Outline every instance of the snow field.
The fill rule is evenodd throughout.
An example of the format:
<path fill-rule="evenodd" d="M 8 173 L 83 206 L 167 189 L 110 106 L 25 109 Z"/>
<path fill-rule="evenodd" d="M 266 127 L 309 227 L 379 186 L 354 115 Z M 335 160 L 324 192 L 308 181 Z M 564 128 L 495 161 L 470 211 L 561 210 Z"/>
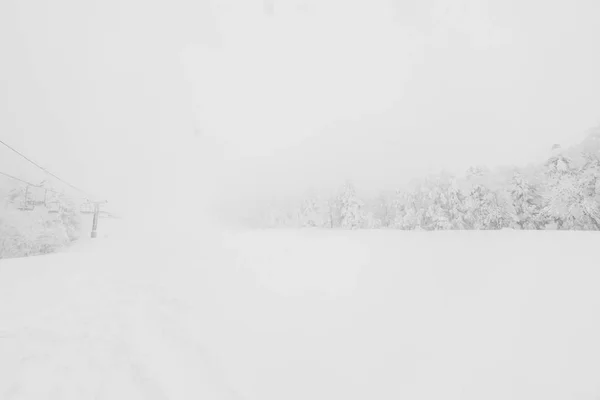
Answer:
<path fill-rule="evenodd" d="M 160 243 L 92 241 L 86 250 L 0 263 L 0 398 L 5 399 L 120 399 L 328 399 L 332 398 L 493 399 L 596 399 L 600 393 L 600 296 L 597 291 L 600 275 L 595 261 L 599 236 L 592 232 L 508 231 L 472 232 L 333 231 L 307 230 L 224 231 Z"/>

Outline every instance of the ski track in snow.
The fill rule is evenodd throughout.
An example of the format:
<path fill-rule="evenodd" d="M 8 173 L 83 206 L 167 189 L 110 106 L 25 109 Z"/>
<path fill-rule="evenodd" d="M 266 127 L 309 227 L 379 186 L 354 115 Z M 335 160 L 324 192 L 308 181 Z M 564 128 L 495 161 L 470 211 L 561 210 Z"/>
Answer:
<path fill-rule="evenodd" d="M 108 240 L 87 243 L 68 253 L 0 263 L 0 399 L 342 399 L 427 399 L 597 399 L 600 395 L 600 314 L 599 273 L 595 262 L 598 237 L 594 232 L 345 232 L 309 230 L 235 232 L 219 237 L 221 245 L 192 248 L 192 253 L 157 244 L 128 248 Z"/>

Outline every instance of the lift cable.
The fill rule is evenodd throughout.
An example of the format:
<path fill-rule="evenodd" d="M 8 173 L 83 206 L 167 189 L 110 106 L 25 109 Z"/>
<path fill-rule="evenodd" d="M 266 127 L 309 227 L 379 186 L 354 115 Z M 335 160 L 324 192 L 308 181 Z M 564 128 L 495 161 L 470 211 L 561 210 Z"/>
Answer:
<path fill-rule="evenodd" d="M 90 196 L 87 192 L 75 186 L 59 177 L 26 156 L 5 142 L 0 139 L 0 143 L 26 160 L 35 166 L 49 175 L 53 177 L 75 190 L 85 195 L 89 198 L 95 196 Z M 31 185 L 34 186 L 39 186 L 37 185 Z"/>

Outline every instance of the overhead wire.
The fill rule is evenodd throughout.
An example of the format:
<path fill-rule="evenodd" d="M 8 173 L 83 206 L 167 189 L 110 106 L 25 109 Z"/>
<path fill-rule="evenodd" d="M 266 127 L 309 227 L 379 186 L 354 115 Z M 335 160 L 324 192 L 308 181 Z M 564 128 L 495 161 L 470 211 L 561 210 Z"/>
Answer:
<path fill-rule="evenodd" d="M 10 174 L 6 173 L 0 171 L 0 175 L 7 177 L 7 178 L 15 180 L 23 183 L 31 187 L 47 191 L 48 192 L 64 195 L 64 193 L 50 188 L 48 188 L 38 184 L 38 185 L 32 183 L 20 178 L 14 176 Z M 74 199 L 84 199 L 86 198 L 68 196 L 69 198 Z"/>
<path fill-rule="evenodd" d="M 38 187 L 40 186 L 31 183 L 19 178 L 14 176 L 0 171 L 0 175 L 2 175 L 11 179 L 19 181 L 26 184 L 30 186 Z"/>
<path fill-rule="evenodd" d="M 34 161 L 2 140 L 0 140 L 0 143 L 21 157 L 47 174 L 73 189 L 85 195 L 87 197 L 83 198 L 68 196 L 67 197 L 73 200 L 75 199 L 89 201 L 89 199 L 95 197 L 90 195 L 85 191 L 59 177 Z M 16 180 L 29 186 L 44 190 L 46 193 L 49 192 L 64 196 L 64 192 L 60 192 L 50 188 L 45 187 L 45 180 L 41 183 L 37 185 L 7 173 L 1 172 L 0 170 L 0 175 L 4 176 L 10 179 Z M 119 218 L 118 216 L 112 213 L 107 213 L 114 218 Z M 96 202 L 99 203 L 108 203 L 105 199 L 103 202 Z"/>
<path fill-rule="evenodd" d="M 84 194 L 89 198 L 96 197 L 90 195 L 85 191 L 70 183 L 66 181 L 49 171 L 31 159 L 2 140 L 0 140 L 0 143 L 29 162 L 30 163 L 46 173 L 51 176 L 68 186 L 77 191 Z M 37 185 L 32 185 L 35 186 Z"/>

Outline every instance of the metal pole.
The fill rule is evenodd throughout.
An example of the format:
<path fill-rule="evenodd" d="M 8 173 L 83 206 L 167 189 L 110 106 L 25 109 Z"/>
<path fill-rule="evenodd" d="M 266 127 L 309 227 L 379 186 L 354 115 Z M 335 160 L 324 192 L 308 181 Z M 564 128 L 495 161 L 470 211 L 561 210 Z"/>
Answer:
<path fill-rule="evenodd" d="M 94 203 L 94 210 L 93 225 L 91 234 L 91 238 L 96 238 L 97 236 L 97 230 L 99 211 L 99 203 L 95 202 L 97 203 Z"/>

